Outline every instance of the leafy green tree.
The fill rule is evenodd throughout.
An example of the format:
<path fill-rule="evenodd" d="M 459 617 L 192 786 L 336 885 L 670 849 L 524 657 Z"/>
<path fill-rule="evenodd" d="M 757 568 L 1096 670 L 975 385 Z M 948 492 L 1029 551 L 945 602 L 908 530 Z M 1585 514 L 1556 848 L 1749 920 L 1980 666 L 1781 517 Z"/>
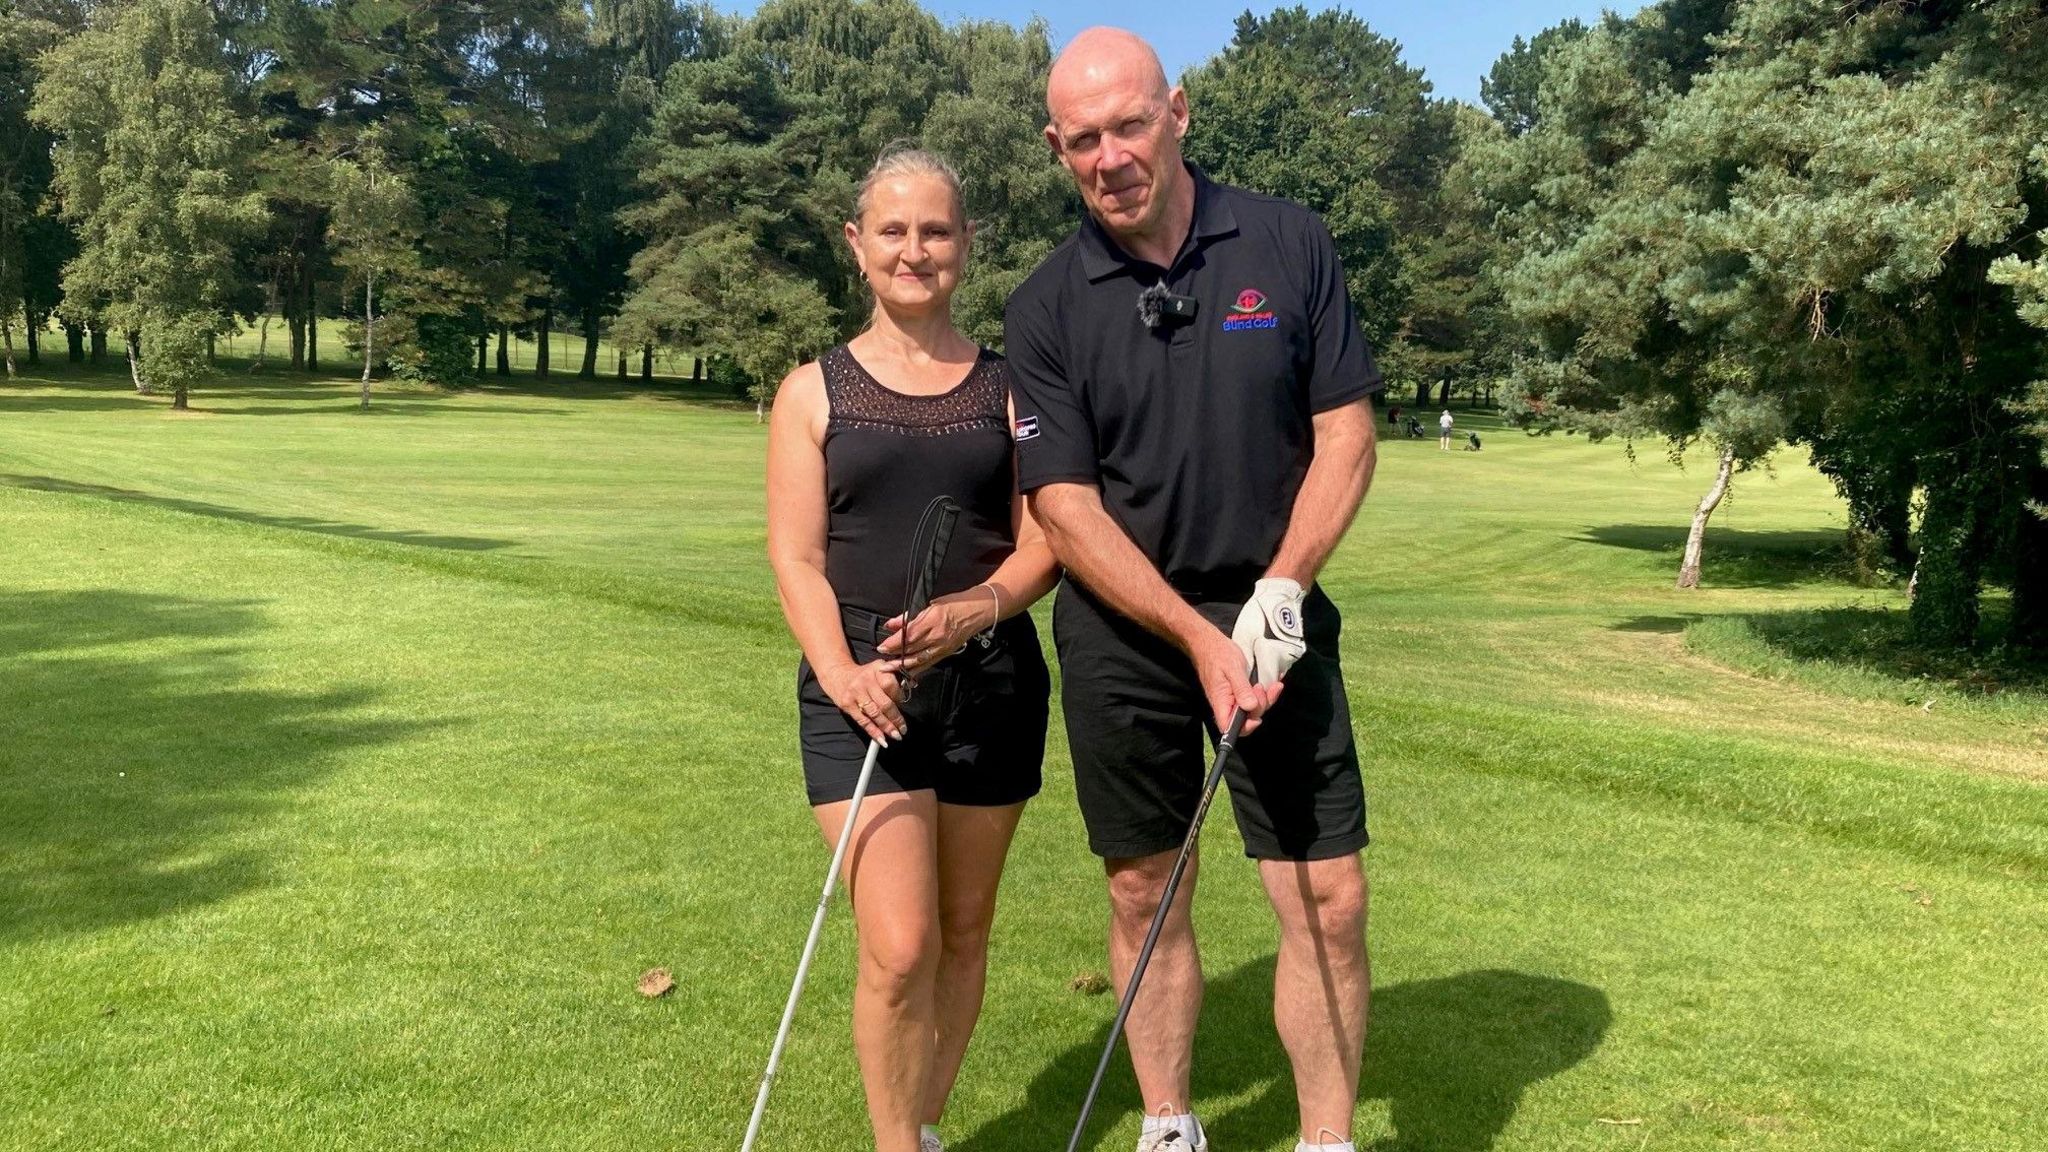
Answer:
<path fill-rule="evenodd" d="M 35 262 L 37 255 L 47 258 L 53 239 L 40 232 L 37 210 L 51 179 L 51 135 L 29 119 L 39 55 L 55 41 L 60 31 L 55 23 L 19 9 L 13 0 L 0 0 L 0 344 L 8 377 L 14 377 L 17 367 L 11 327 L 18 316 L 23 322 L 32 358 L 36 332 L 47 311 L 47 289 L 35 290 L 50 279 L 49 270 Z"/>
<path fill-rule="evenodd" d="M 66 268 L 64 289 L 69 301 L 104 300 L 106 317 L 124 331 L 146 333 L 146 342 L 128 341 L 138 388 L 169 391 L 175 408 L 185 408 L 189 389 L 207 372 L 207 340 L 226 323 L 226 303 L 235 290 L 236 247 L 264 226 L 264 202 L 254 190 L 249 164 L 258 142 L 251 118 L 230 100 L 234 81 L 205 0 L 135 0 L 102 10 L 85 30 L 53 47 L 42 71 L 32 115 L 58 135 L 53 184 L 64 214 L 78 229 L 82 248 Z"/>
<path fill-rule="evenodd" d="M 332 169 L 332 221 L 329 238 L 336 250 L 336 262 L 347 271 L 362 291 L 362 372 L 360 378 L 360 407 L 369 409 L 372 374 L 376 361 L 378 284 L 415 275 L 422 228 L 411 191 L 402 176 L 393 171 L 380 132 L 367 132 L 356 155 L 336 159 Z"/>
<path fill-rule="evenodd" d="M 1668 3 L 1629 21 L 1611 20 L 1550 58 L 1535 127 L 1491 158 L 1492 190 L 1519 255 L 1507 277 L 1509 300 L 1536 343 L 1517 375 L 1517 403 L 1524 419 L 1596 431 L 1655 430 L 1681 445 L 1711 432 L 1716 404 L 1769 402 L 1843 490 L 1858 524 L 1895 539 L 1913 490 L 1924 491 L 1912 623 L 1929 644 L 1971 643 L 1983 581 L 2003 575 L 2014 581 L 2016 622 L 2039 619 L 2037 570 L 2014 564 L 2040 527 L 2020 512 L 2043 492 L 2040 462 L 2007 410 L 2039 370 L 2040 342 L 2010 307 L 1997 307 L 1989 271 L 2001 258 L 2038 251 L 2024 221 L 2047 202 L 2039 163 L 2048 20 L 2033 4 L 1840 8 L 1802 0 L 1754 0 L 1731 9 Z M 2021 627 L 2014 638 L 2033 644 L 2046 637 Z"/>
<path fill-rule="evenodd" d="M 1510 49 L 1498 59 L 1481 82 L 1481 100 L 1486 109 L 1508 134 L 1519 137 L 1534 128 L 1539 116 L 1539 94 L 1549 58 L 1557 48 L 1574 42 L 1586 35 L 1587 27 L 1575 17 L 1543 30 L 1529 40 L 1517 35 L 1513 40 Z"/>
<path fill-rule="evenodd" d="M 1232 41 L 1220 55 L 1184 76 L 1192 113 L 1185 153 L 1216 178 L 1308 205 L 1320 214 L 1335 240 L 1362 330 L 1378 349 L 1389 350 L 1400 334 L 1406 306 L 1402 268 L 1430 227 L 1425 208 L 1450 158 L 1453 129 L 1450 106 L 1430 97 L 1431 87 L 1420 71 L 1402 62 L 1397 44 L 1375 33 L 1358 17 L 1337 9 L 1316 14 L 1297 6 L 1263 17 L 1240 15 Z"/>

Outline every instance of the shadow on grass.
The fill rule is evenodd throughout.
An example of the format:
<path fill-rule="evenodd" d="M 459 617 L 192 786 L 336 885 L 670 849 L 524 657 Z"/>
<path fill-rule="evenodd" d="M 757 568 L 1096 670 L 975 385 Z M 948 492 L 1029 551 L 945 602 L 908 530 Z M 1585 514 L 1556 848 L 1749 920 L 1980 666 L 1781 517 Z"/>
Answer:
<path fill-rule="evenodd" d="M 52 477 L 0 473 L 0 485 L 32 490 L 91 496 L 163 507 L 192 514 L 324 534 L 461 551 L 486 551 L 513 546 L 513 541 L 490 538 L 430 534 L 399 529 L 386 529 L 308 517 L 260 513 L 202 502 L 101 485 L 74 482 Z"/>
<path fill-rule="evenodd" d="M 1986 603 L 1977 649 L 1926 648 L 1912 640 L 1908 611 L 1878 607 L 1850 607 L 1759 613 L 1713 618 L 1712 627 L 1688 636 L 1689 646 L 1712 658 L 1740 660 L 1742 654 L 1722 649 L 1758 645 L 1773 657 L 1811 667 L 1817 673 L 1845 667 L 1903 682 L 1934 682 L 1962 691 L 1989 695 L 2012 691 L 2048 695 L 2048 656 L 2002 647 L 2006 610 L 2002 603 Z"/>
<path fill-rule="evenodd" d="M 1493 1146 L 1530 1086 L 1578 1064 L 1598 1048 L 1613 1018 L 1607 997 L 1597 988 L 1561 979 L 1508 971 L 1477 970 L 1453 976 L 1374 989 L 1361 1100 L 1387 1099 L 1396 1135 L 1371 1147 L 1378 1152 L 1484 1152 Z M 1203 1118 L 1214 1147 L 1262 1147 L 1295 1141 L 1299 1120 L 1289 1065 L 1272 1026 L 1273 960 L 1269 957 L 1243 966 L 1207 985 L 1191 1088 L 1197 1100 L 1252 1094 L 1251 1099 Z M 1089 1042 L 1069 1049 L 1036 1075 L 1020 1107 L 984 1126 L 958 1145 L 958 1152 L 1037 1152 L 1065 1146 L 1107 1031 L 1106 1022 Z M 1114 1125 L 1136 1112 L 1137 1091 L 1127 1055 L 1120 1050 L 1109 1071 L 1083 1148 L 1099 1148 Z"/>
<path fill-rule="evenodd" d="M 1702 551 L 1702 585 L 1710 587 L 1785 587 L 1828 578 L 1847 578 L 1849 568 L 1843 533 L 1838 531 L 1798 530 L 1763 532 L 1708 527 Z M 1676 578 L 1689 528 L 1683 526 L 1632 524 L 1593 528 L 1575 539 L 1581 542 L 1668 555 L 1671 580 Z"/>
<path fill-rule="evenodd" d="M 399 739 L 418 724 L 357 719 L 352 714 L 375 699 L 368 688 L 299 693 L 247 687 L 239 657 L 223 643 L 267 627 L 255 603 L 95 590 L 0 593 L 0 943 L 133 922 L 224 899 L 263 883 L 266 863 L 234 838 L 280 805 L 285 794 L 323 775 L 339 751 Z"/>

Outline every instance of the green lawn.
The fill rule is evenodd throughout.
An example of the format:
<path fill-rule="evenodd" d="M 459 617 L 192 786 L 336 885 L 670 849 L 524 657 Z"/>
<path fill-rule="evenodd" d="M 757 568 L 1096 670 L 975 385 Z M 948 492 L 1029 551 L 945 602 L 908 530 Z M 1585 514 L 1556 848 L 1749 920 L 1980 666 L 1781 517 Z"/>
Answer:
<path fill-rule="evenodd" d="M 746 406 L 606 387 L 392 393 L 358 415 L 349 384 L 237 375 L 177 415 L 110 375 L 33 378 L 0 386 L 0 1142 L 19 1149 L 736 1149 L 827 856 L 801 801 L 792 719 L 793 661 L 762 556 L 761 429 Z M 1434 439 L 1387 443 L 1374 495 L 1325 581 L 1347 613 L 1347 663 L 1372 800 L 1376 996 L 1359 1137 L 1385 1152 L 1586 1149 L 2026 1149 L 2048 1126 L 2048 703 L 2035 689 L 1813 664 L 1810 621 L 1889 622 L 1899 594 L 1845 583 L 1839 502 L 1796 456 L 1741 480 L 1710 534 L 1705 590 L 1670 589 L 1686 517 L 1709 477 L 1644 453 L 1492 430 L 1483 453 L 1438 453 Z M 1068 989 L 1076 974 L 1102 969 L 1103 888 L 1083 841 L 1058 732 L 1045 794 L 1026 815 L 998 924 L 990 1002 L 945 1130 L 959 1152 L 1042 1152 L 1062 1145 L 1114 1003 Z M 1292 1149 L 1292 1099 L 1268 1020 L 1273 929 L 1228 819 L 1212 821 L 1198 921 L 1211 978 L 1194 1085 L 1218 1152 Z M 865 1125 L 847 1027 L 852 935 L 842 906 L 800 1016 L 763 1143 L 771 1150 L 862 1148 Z M 1121 1068 L 1097 1124 L 1101 1149 L 1128 1149 L 1138 1123 Z M 632 984 L 654 964 L 676 972 L 675 993 L 643 1002 Z"/>

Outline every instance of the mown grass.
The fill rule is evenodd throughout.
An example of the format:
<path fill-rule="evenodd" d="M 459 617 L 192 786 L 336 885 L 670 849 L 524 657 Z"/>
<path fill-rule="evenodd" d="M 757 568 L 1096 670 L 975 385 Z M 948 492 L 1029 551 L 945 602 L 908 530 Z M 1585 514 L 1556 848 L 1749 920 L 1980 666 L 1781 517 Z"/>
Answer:
<path fill-rule="evenodd" d="M 358 415 L 349 383 L 227 378 L 179 416 L 108 377 L 60 375 L 0 386 L 0 1146 L 27 1148 L 734 1148 L 827 855 L 803 809 L 790 720 L 793 658 L 761 556 L 760 432 L 750 410 L 669 391 L 562 387 L 392 394 Z M 1372 797 L 1376 1001 L 1359 1137 L 1381 1149 L 2025 1149 L 2047 1128 L 2048 712 L 2031 682 L 1973 695 L 1964 680 L 1897 680 L 1876 639 L 1860 651 L 1827 638 L 1899 608 L 1898 593 L 1846 584 L 1836 544 L 1841 510 L 1821 479 L 1790 457 L 1769 477 L 1745 477 L 1710 535 L 1706 589 L 1669 588 L 1686 515 L 1707 477 L 1576 441 L 1487 430 L 1484 453 L 1438 453 L 1434 440 L 1388 442 L 1376 491 L 1325 581 L 1346 612 L 1347 666 Z M 945 1130 L 956 1150 L 1015 1152 L 1061 1146 L 1113 1004 L 1068 987 L 1101 964 L 1101 879 L 1085 851 L 1057 730 L 1047 792 L 1026 815 L 998 925 L 990 1003 Z M 1268 1021 L 1273 930 L 1228 819 L 1211 826 L 1198 921 L 1211 976 L 1196 1075 L 1197 1103 L 1220 1149 L 1291 1149 L 1292 1099 Z M 847 1029 L 851 934 L 843 909 L 830 932 L 770 1114 L 769 1148 L 860 1148 L 863 1117 Z M 1137 1125 L 1125 1072 L 1113 1079 L 1097 1146 L 1128 1147 Z M 631 984 L 657 963 L 677 973 L 676 992 L 646 1003 Z"/>

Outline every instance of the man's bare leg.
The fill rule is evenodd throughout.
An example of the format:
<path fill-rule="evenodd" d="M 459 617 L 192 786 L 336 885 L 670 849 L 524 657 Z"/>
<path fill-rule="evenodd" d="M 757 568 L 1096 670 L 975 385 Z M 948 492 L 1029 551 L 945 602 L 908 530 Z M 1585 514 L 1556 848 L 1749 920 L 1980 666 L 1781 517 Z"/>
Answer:
<path fill-rule="evenodd" d="M 1354 855 L 1312 862 L 1260 861 L 1260 873 L 1281 926 L 1281 942 L 1275 974 L 1275 1017 L 1277 1030 L 1293 1067 L 1303 1140 L 1314 1145 L 1322 1128 L 1346 1140 L 1351 1139 L 1368 1012 L 1370 977 L 1366 938 L 1368 891 L 1359 855 Z"/>
<path fill-rule="evenodd" d="M 1190 1112 L 1189 1087 L 1193 1042 L 1203 994 L 1203 981 L 1190 912 L 1198 871 L 1198 858 L 1191 857 L 1172 909 L 1162 929 L 1125 1028 L 1125 1038 L 1147 1114 Z M 1179 851 L 1175 849 L 1152 856 L 1106 860 L 1112 911 L 1110 957 L 1117 994 L 1122 996 Z"/>

